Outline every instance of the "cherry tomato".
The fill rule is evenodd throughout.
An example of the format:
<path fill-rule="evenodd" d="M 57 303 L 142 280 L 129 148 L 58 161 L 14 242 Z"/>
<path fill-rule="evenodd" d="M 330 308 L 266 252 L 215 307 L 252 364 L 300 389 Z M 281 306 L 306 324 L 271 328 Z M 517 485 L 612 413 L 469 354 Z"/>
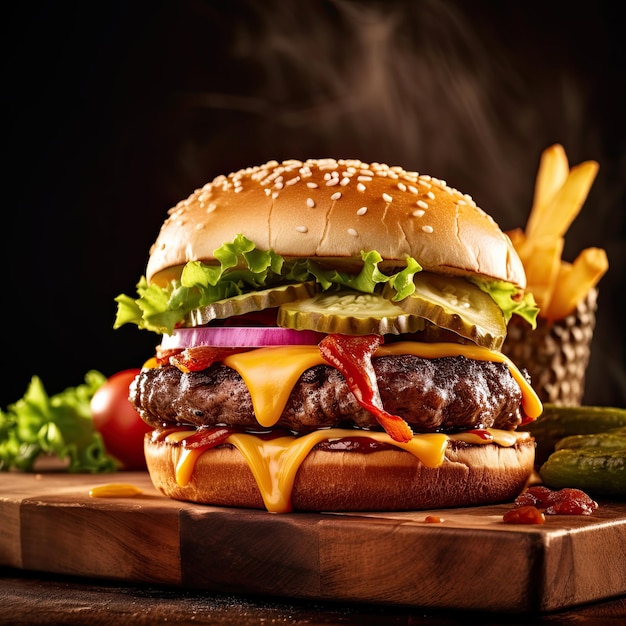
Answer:
<path fill-rule="evenodd" d="M 95 429 L 101 434 L 108 453 L 120 461 L 124 470 L 134 471 L 147 469 L 143 449 L 144 434 L 153 430 L 141 418 L 128 399 L 130 385 L 140 369 L 127 369 L 114 374 L 96 391 L 91 401 L 91 410 Z"/>

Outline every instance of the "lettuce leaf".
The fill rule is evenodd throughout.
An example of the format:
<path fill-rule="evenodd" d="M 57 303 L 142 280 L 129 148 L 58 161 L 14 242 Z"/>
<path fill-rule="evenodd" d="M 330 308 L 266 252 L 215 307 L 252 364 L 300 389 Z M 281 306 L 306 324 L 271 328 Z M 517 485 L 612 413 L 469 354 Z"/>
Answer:
<path fill-rule="evenodd" d="M 514 285 L 501 280 L 489 281 L 472 278 L 468 279 L 482 290 L 490 295 L 503 312 L 506 324 L 514 314 L 524 318 L 534 330 L 537 324 L 536 320 L 539 310 L 531 293 L 525 293 L 520 299 L 519 294 L 519 289 Z"/>
<path fill-rule="evenodd" d="M 304 282 L 315 279 L 322 290 L 348 288 L 372 294 L 379 284 L 388 283 L 395 289 L 394 300 L 399 300 L 411 294 L 414 290 L 413 275 L 422 269 L 415 260 L 408 256 L 406 268 L 390 276 L 383 273 L 377 265 L 383 260 L 377 251 L 362 252 L 363 267 L 357 275 L 326 268 L 312 259 L 287 260 L 273 251 L 260 250 L 249 240 L 242 235 L 237 235 L 233 241 L 225 244 L 213 253 L 219 264 L 207 265 L 198 261 L 190 261 L 183 268 L 180 279 L 171 281 L 166 287 L 148 284 L 144 276 L 137 282 L 137 299 L 123 294 L 117 297 L 118 308 L 114 328 L 130 323 L 160 334 L 168 334 L 181 324 L 190 311 L 214 302 L 253 291 L 289 283 Z"/>
<path fill-rule="evenodd" d="M 68 388 L 54 396 L 48 396 L 40 377 L 33 376 L 25 394 L 22 398 L 8 407 L 6 412 L 0 409 L 0 471 L 12 470 L 32 471 L 36 460 L 42 455 L 50 455 L 67 462 L 67 471 L 91 473 L 113 471 L 118 467 L 117 462 L 107 454 L 101 437 L 93 425 L 90 402 L 95 392 L 105 381 L 107 377 L 93 369 L 86 374 L 84 384 Z"/>
<path fill-rule="evenodd" d="M 392 301 L 399 301 L 414 293 L 413 276 L 423 268 L 411 257 L 406 258 L 406 267 L 391 276 L 378 269 L 383 257 L 376 251 L 361 251 L 363 265 L 358 275 L 327 268 L 311 258 L 287 260 L 273 251 L 258 250 L 253 242 L 239 233 L 234 240 L 215 250 L 214 255 L 219 264 L 207 265 L 198 261 L 190 261 L 183 268 L 180 280 L 173 280 L 165 287 L 148 284 L 144 276 L 137 285 L 137 299 L 123 294 L 117 297 L 118 308 L 114 328 L 130 323 L 159 334 L 169 334 L 184 321 L 189 312 L 197 308 L 234 296 L 283 284 L 303 282 L 315 280 L 322 291 L 345 288 L 372 294 L 380 284 L 388 284 L 395 291 Z M 538 309 L 530 292 L 521 297 L 518 289 L 512 284 L 502 281 L 491 281 L 469 278 L 473 283 L 490 295 L 502 310 L 507 323 L 514 314 L 519 315 L 535 328 Z"/>

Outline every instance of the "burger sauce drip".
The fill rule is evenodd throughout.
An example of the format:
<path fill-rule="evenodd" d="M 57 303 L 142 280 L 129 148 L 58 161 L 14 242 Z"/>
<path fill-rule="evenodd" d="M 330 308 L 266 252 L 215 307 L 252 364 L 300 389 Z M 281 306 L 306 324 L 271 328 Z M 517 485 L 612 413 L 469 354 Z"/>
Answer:
<path fill-rule="evenodd" d="M 471 429 L 463 432 L 471 434 L 485 441 L 493 441 L 493 435 L 488 431 L 484 429 Z"/>
<path fill-rule="evenodd" d="M 413 432 L 406 422 L 400 417 L 389 413 L 384 410 L 371 358 L 374 353 L 383 342 L 383 337 L 376 335 L 355 336 L 332 334 L 327 336 L 319 343 L 319 349 L 323 358 L 343 375 L 350 389 L 360 406 L 373 414 L 390 437 L 399 442 L 406 442 L 412 440 Z"/>

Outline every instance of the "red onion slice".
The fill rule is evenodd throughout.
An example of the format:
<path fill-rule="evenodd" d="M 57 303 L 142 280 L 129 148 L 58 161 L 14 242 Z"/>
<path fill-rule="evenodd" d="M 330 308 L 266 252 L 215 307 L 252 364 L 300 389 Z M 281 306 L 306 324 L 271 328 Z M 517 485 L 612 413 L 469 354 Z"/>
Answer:
<path fill-rule="evenodd" d="M 165 350 L 202 346 L 235 347 L 253 347 L 299 345 L 317 345 L 325 334 L 307 330 L 297 330 L 279 327 L 196 327 L 176 329 L 171 335 L 162 335 L 161 348 Z"/>

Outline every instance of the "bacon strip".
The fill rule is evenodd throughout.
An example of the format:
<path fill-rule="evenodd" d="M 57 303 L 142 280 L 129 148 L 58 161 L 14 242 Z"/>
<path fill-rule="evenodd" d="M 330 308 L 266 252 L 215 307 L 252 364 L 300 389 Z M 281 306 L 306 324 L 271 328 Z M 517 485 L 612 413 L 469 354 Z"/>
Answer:
<path fill-rule="evenodd" d="M 344 376 L 350 389 L 360 406 L 373 414 L 390 437 L 399 442 L 411 441 L 413 434 L 405 420 L 384 410 L 371 358 L 375 351 L 383 342 L 383 337 L 376 335 L 355 336 L 332 334 L 326 336 L 319 344 L 320 353 L 324 359 Z"/>
<path fill-rule="evenodd" d="M 191 449 L 205 447 L 208 449 L 212 448 L 225 442 L 228 437 L 236 431 L 236 429 L 229 427 L 216 427 L 212 428 L 199 428 L 196 433 L 182 440 L 182 445 L 186 448 Z"/>
<path fill-rule="evenodd" d="M 156 351 L 155 358 L 158 364 L 162 366 L 169 364 L 171 357 L 176 355 L 182 352 L 183 350 L 182 348 L 170 349 L 163 349 L 160 345 L 156 347 Z"/>
<path fill-rule="evenodd" d="M 188 348 L 177 354 L 170 356 L 169 362 L 183 372 L 196 372 L 206 369 L 216 362 L 221 361 L 226 357 L 230 355 L 250 350 L 250 348 L 240 347 L 236 348 L 203 346 Z"/>

